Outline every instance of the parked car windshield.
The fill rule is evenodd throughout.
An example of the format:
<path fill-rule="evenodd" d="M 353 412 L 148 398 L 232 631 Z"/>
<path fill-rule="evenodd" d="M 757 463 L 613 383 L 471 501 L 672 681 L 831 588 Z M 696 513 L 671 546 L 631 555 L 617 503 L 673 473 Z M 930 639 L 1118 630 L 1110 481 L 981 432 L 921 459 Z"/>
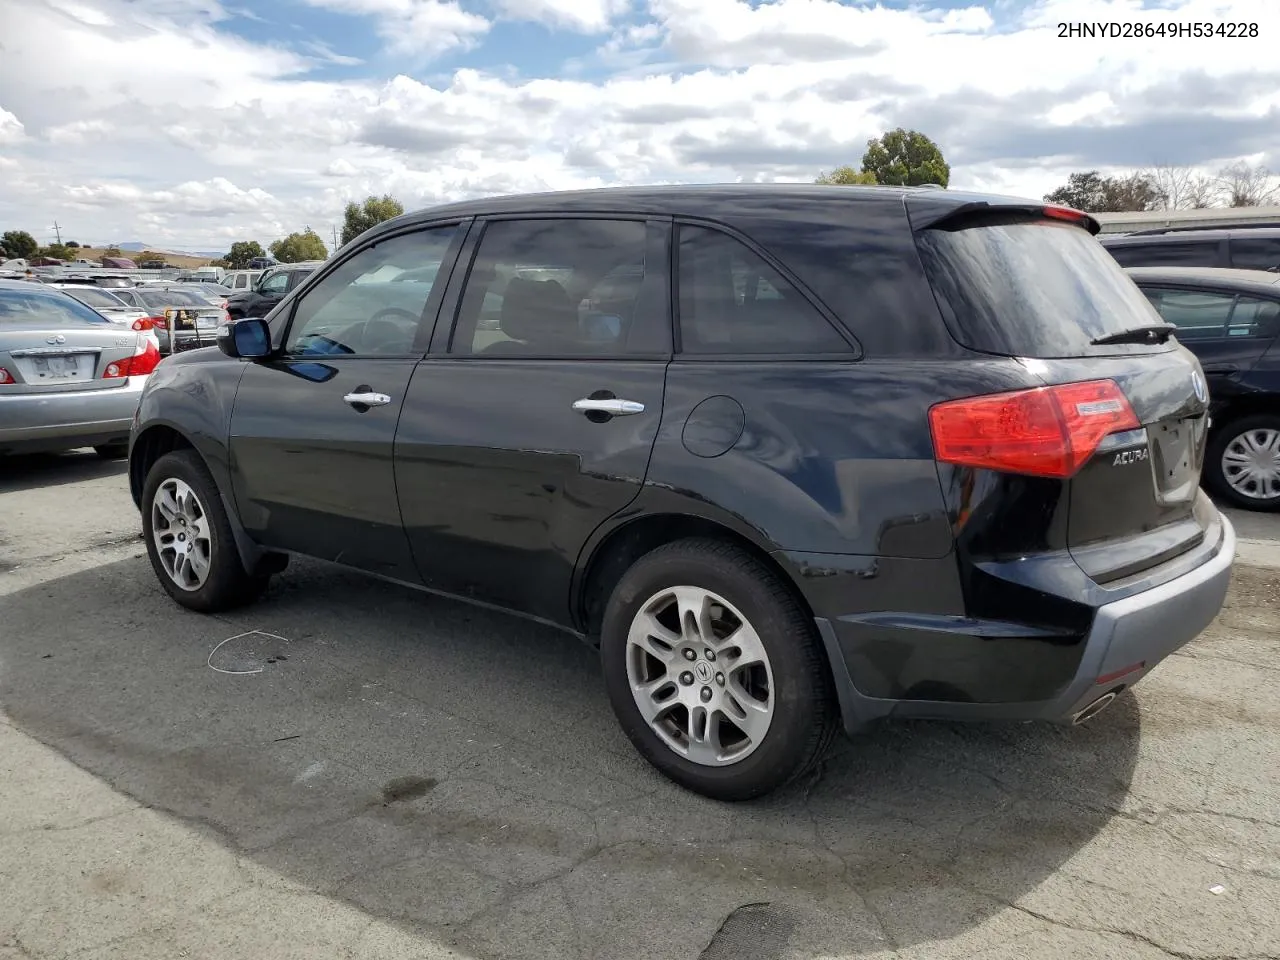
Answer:
<path fill-rule="evenodd" d="M 916 238 L 927 275 L 953 335 L 964 346 L 986 353 L 1033 358 L 1074 357 L 1175 349 L 1172 340 L 1154 348 L 1149 344 L 1093 345 L 1094 339 L 1164 322 L 1116 261 L 1091 234 L 1076 225 L 1046 221 L 980 222 L 975 226 L 923 230 Z"/>
<path fill-rule="evenodd" d="M 11 325 L 23 325 L 42 328 L 79 326 L 87 323 L 106 324 L 108 320 L 93 310 L 69 296 L 26 291 L 0 290 L 0 324 Z"/>

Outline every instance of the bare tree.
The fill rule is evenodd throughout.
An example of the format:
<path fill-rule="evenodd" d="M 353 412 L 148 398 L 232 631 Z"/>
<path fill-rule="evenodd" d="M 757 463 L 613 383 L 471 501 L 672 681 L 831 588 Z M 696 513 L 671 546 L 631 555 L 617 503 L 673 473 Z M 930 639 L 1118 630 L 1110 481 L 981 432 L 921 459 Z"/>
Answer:
<path fill-rule="evenodd" d="M 1251 166 L 1241 161 L 1221 170 L 1218 177 L 1228 205 L 1232 207 L 1245 207 L 1262 206 L 1275 201 L 1280 197 L 1280 188 L 1270 170 L 1261 165 Z"/>
<path fill-rule="evenodd" d="M 1222 199 L 1223 190 L 1220 180 L 1201 173 L 1191 166 L 1161 165 L 1146 174 L 1158 192 L 1160 208 L 1169 210 L 1188 209 L 1203 209 L 1217 205 Z"/>

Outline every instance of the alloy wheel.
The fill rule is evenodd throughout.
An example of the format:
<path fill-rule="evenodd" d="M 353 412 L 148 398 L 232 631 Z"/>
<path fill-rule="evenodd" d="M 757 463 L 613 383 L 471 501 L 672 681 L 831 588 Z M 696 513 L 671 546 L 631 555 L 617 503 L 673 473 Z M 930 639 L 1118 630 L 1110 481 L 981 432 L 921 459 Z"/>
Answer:
<path fill-rule="evenodd" d="M 1269 501 L 1280 497 L 1280 430 L 1268 428 L 1259 428 L 1245 431 L 1232 439 L 1226 446 L 1222 455 L 1222 472 L 1227 484 L 1240 495 L 1252 500 Z"/>
<path fill-rule="evenodd" d="M 151 507 L 152 536 L 162 568 L 176 585 L 187 592 L 201 589 L 209 576 L 212 550 L 208 519 L 197 495 L 184 480 L 169 477 L 156 488 Z"/>
<path fill-rule="evenodd" d="M 775 705 L 773 675 L 765 645 L 746 617 L 723 598 L 698 586 L 673 586 L 654 594 L 636 613 L 628 633 L 626 659 L 628 679 L 635 704 L 648 725 L 672 750 L 694 763 L 705 766 L 724 766 L 741 761 L 761 745 L 771 726 Z"/>

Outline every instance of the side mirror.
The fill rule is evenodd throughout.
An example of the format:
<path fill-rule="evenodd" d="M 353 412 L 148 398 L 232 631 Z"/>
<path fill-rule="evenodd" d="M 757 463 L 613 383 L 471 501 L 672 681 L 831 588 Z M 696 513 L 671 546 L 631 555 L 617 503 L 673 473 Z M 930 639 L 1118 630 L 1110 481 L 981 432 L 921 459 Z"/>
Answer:
<path fill-rule="evenodd" d="M 260 359 L 269 356 L 272 351 L 270 328 L 263 319 L 254 317 L 237 320 L 221 326 L 218 331 L 218 346 L 226 356 L 243 359 Z"/>

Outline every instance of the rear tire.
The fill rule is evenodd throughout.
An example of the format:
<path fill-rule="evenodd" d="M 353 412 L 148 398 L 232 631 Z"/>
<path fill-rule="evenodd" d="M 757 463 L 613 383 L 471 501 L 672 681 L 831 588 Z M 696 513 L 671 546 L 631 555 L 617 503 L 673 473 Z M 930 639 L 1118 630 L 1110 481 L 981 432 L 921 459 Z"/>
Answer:
<path fill-rule="evenodd" d="M 101 458 L 105 460 L 113 460 L 126 458 L 128 455 L 128 443 L 119 443 L 121 444 L 100 445 L 93 448 L 96 454 Z"/>
<path fill-rule="evenodd" d="M 1206 448 L 1204 471 L 1205 485 L 1218 497 L 1232 506 L 1254 511 L 1271 512 L 1280 510 L 1280 446 L 1272 448 L 1271 459 L 1257 450 L 1270 444 L 1280 444 L 1280 415 L 1269 413 L 1249 415 L 1228 421 L 1214 431 Z M 1242 459 L 1256 457 L 1270 463 L 1274 474 L 1251 480 L 1240 473 L 1239 468 L 1244 465 Z M 1270 490 L 1271 496 L 1263 495 Z"/>
<path fill-rule="evenodd" d="M 609 600 L 602 623 L 601 654 L 606 687 L 614 712 L 630 740 L 647 760 L 672 781 L 713 799 L 736 801 L 762 796 L 802 776 L 821 760 L 838 726 L 828 663 L 812 619 L 787 585 L 759 559 L 735 544 L 709 539 L 689 539 L 662 546 L 639 559 L 622 577 Z"/>
<path fill-rule="evenodd" d="M 266 588 L 271 574 L 261 571 L 250 574 L 243 567 L 219 491 L 201 457 L 194 451 L 186 448 L 163 455 L 148 470 L 141 501 L 144 538 L 155 575 L 171 598 L 185 607 L 200 612 L 216 612 L 243 606 L 257 599 Z"/>

